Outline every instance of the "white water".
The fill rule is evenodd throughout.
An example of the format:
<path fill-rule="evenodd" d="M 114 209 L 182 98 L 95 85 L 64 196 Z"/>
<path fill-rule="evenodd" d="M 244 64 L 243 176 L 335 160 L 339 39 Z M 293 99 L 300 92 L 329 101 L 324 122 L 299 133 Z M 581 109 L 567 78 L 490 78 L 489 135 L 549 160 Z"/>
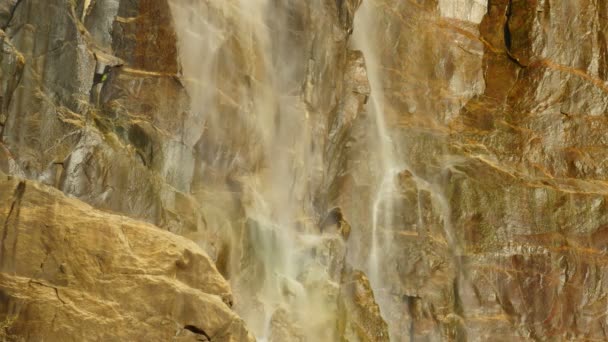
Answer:
<path fill-rule="evenodd" d="M 317 224 L 319 219 L 313 204 L 314 195 L 322 181 L 324 166 L 321 148 L 313 149 L 317 120 L 299 95 L 301 83 L 295 82 L 298 66 L 308 63 L 308 56 L 299 56 L 289 52 L 299 47 L 290 45 L 282 23 L 287 20 L 268 0 L 170 0 L 180 43 L 179 50 L 185 84 L 191 97 L 192 110 L 198 114 L 194 124 L 203 124 L 202 136 L 206 161 L 201 167 L 207 174 L 218 175 L 240 185 L 241 216 L 248 218 L 245 222 L 233 222 L 229 235 L 231 260 L 229 264 L 230 280 L 236 295 L 235 308 L 260 342 L 272 339 L 272 322 L 284 308 L 288 312 L 296 331 L 308 341 L 332 341 L 336 326 L 337 279 L 328 272 L 326 237 L 319 235 Z M 388 109 L 383 90 L 381 58 L 375 37 L 380 26 L 372 1 L 364 1 L 356 14 L 352 44 L 364 53 L 372 94 L 367 106 L 367 113 L 373 118 L 369 136 L 378 137 L 370 142 L 369 148 L 377 157 L 371 203 L 369 214 L 372 219 L 371 244 L 366 269 L 379 304 L 391 300 L 381 291 L 384 284 L 380 270 L 388 253 L 392 252 L 395 204 L 398 176 L 406 168 L 392 139 L 386 121 Z"/>
<path fill-rule="evenodd" d="M 289 49 L 281 23 L 286 19 L 265 0 L 220 0 L 216 1 L 172 0 L 171 4 L 180 43 L 179 48 L 185 84 L 192 99 L 192 110 L 197 111 L 205 126 L 206 162 L 202 168 L 239 184 L 242 209 L 246 222 L 235 222 L 229 240 L 231 244 L 230 280 L 236 296 L 235 308 L 259 341 L 272 339 L 271 322 L 283 307 L 288 312 L 295 331 L 311 341 L 323 339 L 335 330 L 335 303 L 327 302 L 327 289 L 318 285 L 337 288 L 324 266 L 314 254 L 323 249 L 324 239 L 317 235 L 313 205 L 313 194 L 320 181 L 319 170 L 323 170 L 321 151 L 312 150 L 314 123 L 301 96 L 297 96 L 298 83 L 294 82 L 297 65 L 308 61 L 283 58 Z"/>
<path fill-rule="evenodd" d="M 443 220 L 443 228 L 448 245 L 453 255 L 461 253 L 453 233 L 450 207 L 441 188 L 417 174 L 406 161 L 405 145 L 393 142 L 389 121 L 392 110 L 390 101 L 386 97 L 384 91 L 384 71 L 381 54 L 385 43 L 382 38 L 389 33 L 381 31 L 387 29 L 386 18 L 382 18 L 385 11 L 378 7 L 387 5 L 374 0 L 364 0 L 355 17 L 354 30 L 351 41 L 356 49 L 361 50 L 365 58 L 367 72 L 371 90 L 371 96 L 367 105 L 367 113 L 372 116 L 377 140 L 370 143 L 370 148 L 377 153 L 379 161 L 376 166 L 376 191 L 371 205 L 372 231 L 370 252 L 367 262 L 367 271 L 376 300 L 392 334 L 390 340 L 396 340 L 398 334 L 403 338 L 410 335 L 398 329 L 400 325 L 391 314 L 398 317 L 405 308 L 399 305 L 388 287 L 389 280 L 385 278 L 387 274 L 396 274 L 398 265 L 390 264 L 390 260 L 395 260 L 395 255 L 404 252 L 393 247 L 394 234 L 401 229 L 396 213 L 405 214 L 398 201 L 401 184 L 399 184 L 399 174 L 405 171 L 409 173 L 417 189 L 431 193 Z M 419 232 L 425 230 L 422 210 L 418 199 L 417 210 Z"/>
<path fill-rule="evenodd" d="M 382 256 L 379 255 L 380 251 L 391 251 L 391 236 L 387 231 L 393 229 L 394 205 L 393 194 L 398 187 L 397 180 L 398 174 L 403 171 L 403 164 L 398 159 L 399 152 L 392 140 L 386 122 L 388 105 L 385 99 L 382 78 L 382 70 L 381 57 L 377 54 L 381 50 L 377 44 L 378 30 L 380 26 L 377 9 L 374 1 L 363 1 L 355 17 L 353 36 L 351 40 L 355 48 L 363 52 L 365 58 L 368 77 L 372 91 L 368 103 L 367 110 L 374 118 L 377 140 L 371 147 L 378 153 L 380 160 L 378 172 L 379 178 L 377 189 L 371 210 L 372 220 L 372 241 L 368 264 L 368 275 L 376 294 L 382 286 L 382 279 L 380 279 L 379 269 L 382 265 Z"/>

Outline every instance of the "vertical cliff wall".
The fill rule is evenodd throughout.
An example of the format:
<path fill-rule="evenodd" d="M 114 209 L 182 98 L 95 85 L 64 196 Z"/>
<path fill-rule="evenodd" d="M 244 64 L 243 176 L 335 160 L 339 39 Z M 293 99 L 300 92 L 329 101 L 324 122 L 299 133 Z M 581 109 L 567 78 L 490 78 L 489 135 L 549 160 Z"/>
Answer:
<path fill-rule="evenodd" d="M 265 340 L 269 341 L 606 340 L 604 235 L 607 224 L 604 132 L 608 106 L 607 1 L 499 0 L 391 1 L 387 0 L 0 0 L 0 339 L 11 341 L 65 340 Z"/>
<path fill-rule="evenodd" d="M 605 306 L 604 293 L 603 238 L 606 221 L 604 161 L 604 132 L 607 94 L 606 57 L 606 1 L 513 1 L 458 1 L 418 2 L 370 1 L 371 43 L 382 89 L 380 101 L 402 172 L 397 178 L 401 186 L 385 197 L 391 208 L 385 235 L 390 244 L 378 258 L 381 282 L 374 287 L 393 340 L 448 339 L 485 340 L 605 339 L 605 319 L 595 311 Z M 353 237 L 363 246 L 369 245 L 369 228 L 374 226 L 371 216 L 360 208 L 362 186 L 348 194 L 344 191 L 345 211 L 353 226 Z M 354 184 L 361 184 L 368 171 L 353 168 Z M 367 262 L 364 253 L 355 257 L 362 264 Z M 370 160 L 363 152 L 357 160 Z M 372 83 L 372 97 L 379 94 Z"/>

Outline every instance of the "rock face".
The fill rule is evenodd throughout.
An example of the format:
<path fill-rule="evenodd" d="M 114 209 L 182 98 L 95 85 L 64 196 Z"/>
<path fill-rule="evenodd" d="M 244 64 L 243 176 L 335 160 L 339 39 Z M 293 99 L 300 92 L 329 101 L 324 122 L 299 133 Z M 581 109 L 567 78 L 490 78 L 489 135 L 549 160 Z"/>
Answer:
<path fill-rule="evenodd" d="M 0 320 L 2 339 L 21 341 L 54 340 L 202 340 L 206 339 L 236 341 L 251 339 L 242 322 L 229 308 L 233 302 L 230 288 L 206 254 L 196 244 L 147 224 L 94 209 L 41 184 L 52 186 L 99 209 L 109 210 L 151 223 L 175 233 L 206 232 L 199 205 L 189 192 L 194 165 L 193 146 L 203 130 L 188 110 L 190 100 L 177 76 L 178 67 L 175 36 L 167 2 L 161 1 L 22 1 L 0 1 L 1 37 L 0 82 L 0 170 L 14 176 L 28 178 L 33 181 L 8 180 L 2 175 L 1 191 L 2 235 Z"/>
<path fill-rule="evenodd" d="M 380 66 L 381 94 L 372 83 L 372 97 L 383 104 L 388 130 L 396 150 L 399 189 L 382 198 L 391 203 L 378 217 L 391 224 L 382 243 L 384 252 L 379 258 L 381 282 L 375 294 L 394 340 L 566 340 L 605 339 L 606 318 L 595 314 L 598 307 L 605 307 L 605 275 L 603 238 L 606 225 L 605 129 L 608 99 L 606 65 L 607 5 L 606 1 L 455 1 L 421 2 L 372 1 L 373 6 L 359 10 L 358 16 L 369 10 L 368 31 L 373 59 L 364 50 L 370 73 L 374 59 Z M 341 206 L 352 225 L 351 243 L 369 251 L 371 216 L 361 210 L 367 187 L 359 186 L 343 193 Z M 370 173 L 363 167 L 351 167 L 353 184 L 364 184 Z M 368 165 L 366 152 L 358 152 L 357 164 Z M 366 252 L 359 253 L 356 264 L 367 264 Z M 367 145 L 360 143 L 352 149 L 364 151 Z M 574 10 L 578 15 L 576 20 L 569 15 Z"/>
<path fill-rule="evenodd" d="M 253 340 L 248 334 L 241 319 L 228 308 L 233 302 L 229 286 L 216 269 L 213 263 L 196 244 L 188 240 L 163 231 L 151 225 L 120 216 L 98 211 L 77 200 L 67 198 L 60 192 L 38 183 L 0 175 L 0 213 L 4 219 L 0 252 L 0 293 L 2 300 L 0 315 L 6 323 L 0 333 L 5 340 L 25 341 L 142 340 L 160 341 L 177 340 L 199 340 L 204 337 L 214 341 L 240 341 Z"/>
<path fill-rule="evenodd" d="M 344 340 L 349 341 L 390 341 L 388 333 L 388 328 L 386 323 L 381 316 L 380 309 L 376 303 L 374 297 L 369 281 L 365 275 L 360 271 L 345 271 L 340 291 L 339 304 L 340 311 L 342 312 L 343 321 L 339 325 L 340 332 Z"/>
<path fill-rule="evenodd" d="M 0 213 L 0 338 L 7 340 L 251 340 L 240 316 L 254 336 L 272 341 L 606 340 L 605 238 L 608 225 L 606 147 L 608 103 L 608 3 L 604 0 L 447 0 L 425 1 L 356 0 L 0 0 L 0 172 Z"/>
<path fill-rule="evenodd" d="M 169 1 L 174 15 L 185 86 L 192 98 L 192 109 L 205 110 L 205 130 L 196 146 L 197 161 L 192 189 L 198 199 L 212 210 L 206 218 L 216 222 L 218 245 L 218 266 L 234 287 L 235 307 L 256 337 L 274 341 L 350 340 L 338 326 L 342 323 L 358 326 L 364 315 L 348 315 L 340 309 L 339 301 L 348 301 L 351 292 L 341 290 L 347 266 L 346 242 L 351 232 L 348 221 L 334 201 L 342 186 L 351 128 L 364 107 L 370 92 L 363 54 L 349 46 L 355 12 L 361 1 L 184 1 Z M 387 337 L 386 325 L 375 328 Z M 367 306 L 376 305 L 370 291 Z"/>

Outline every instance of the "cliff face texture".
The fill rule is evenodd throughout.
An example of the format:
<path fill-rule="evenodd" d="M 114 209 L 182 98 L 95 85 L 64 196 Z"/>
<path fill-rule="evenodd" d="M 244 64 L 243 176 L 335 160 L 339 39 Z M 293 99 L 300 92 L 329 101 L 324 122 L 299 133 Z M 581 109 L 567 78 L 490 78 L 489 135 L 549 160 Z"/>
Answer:
<path fill-rule="evenodd" d="M 423 341 L 608 340 L 606 246 L 608 242 L 608 137 L 608 2 L 603 0 L 444 0 L 422 1 L 369 0 L 0 0 L 0 340 L 5 341 L 360 341 Z"/>
<path fill-rule="evenodd" d="M 389 305 L 382 313 L 392 327 L 391 336 L 399 339 L 536 340 L 606 340 L 605 308 L 605 250 L 606 208 L 605 140 L 607 105 L 607 3 L 602 1 L 513 1 L 441 1 L 437 4 L 381 1 L 374 8 L 375 30 L 367 33 L 376 37 L 377 62 L 381 64 L 386 120 L 406 171 L 400 179 L 401 189 L 396 198 L 391 230 L 392 247 L 386 254 L 380 279 L 386 279 Z M 362 230 L 353 225 L 353 233 Z"/>
<path fill-rule="evenodd" d="M 2 268 L 0 282 L 2 289 L 3 338 L 9 340 L 56 341 L 109 340 L 197 340 L 211 338 L 218 341 L 249 340 L 243 321 L 227 306 L 232 304 L 232 295 L 228 284 L 217 271 L 212 262 L 193 242 L 166 232 L 151 225 L 96 210 L 80 201 L 66 198 L 61 192 L 35 182 L 21 180 L 2 175 L 2 213 L 5 217 L 1 252 Z"/>
<path fill-rule="evenodd" d="M 390 232 L 391 248 L 385 251 L 377 297 L 387 292 L 382 314 L 391 327 L 392 339 L 540 340 L 606 340 L 605 299 L 605 250 L 606 208 L 605 139 L 607 106 L 606 1 L 506 1 L 372 2 L 374 29 L 365 33 L 375 37 L 371 50 L 377 54 L 387 123 L 404 170 L 399 179 L 400 189 L 394 196 Z M 355 224 L 366 220 L 354 210 L 347 212 L 355 233 L 365 230 Z M 359 190 L 353 190 L 352 208 L 359 204 Z"/>

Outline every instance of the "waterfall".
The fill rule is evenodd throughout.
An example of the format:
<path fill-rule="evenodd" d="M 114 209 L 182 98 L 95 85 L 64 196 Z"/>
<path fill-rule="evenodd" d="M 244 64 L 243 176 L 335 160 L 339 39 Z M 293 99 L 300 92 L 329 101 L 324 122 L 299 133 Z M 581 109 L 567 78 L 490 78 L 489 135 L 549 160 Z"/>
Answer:
<path fill-rule="evenodd" d="M 387 115 L 391 105 L 385 100 L 384 88 L 382 76 L 381 48 L 376 39 L 381 36 L 379 30 L 381 26 L 378 6 L 374 1 L 363 1 L 355 17 L 352 41 L 354 47 L 362 52 L 365 57 L 367 72 L 371 90 L 371 95 L 367 105 L 367 112 L 373 119 L 373 128 L 376 134 L 369 134 L 376 138 L 369 142 L 370 148 L 379 158 L 377 165 L 375 186 L 376 190 L 373 195 L 370 213 L 372 219 L 371 246 L 367 264 L 367 272 L 378 303 L 382 310 L 391 300 L 384 289 L 386 285 L 381 273 L 381 268 L 389 268 L 385 260 L 392 251 L 392 235 L 396 229 L 395 215 L 396 193 L 399 187 L 398 176 L 406 168 L 403 161 L 399 160 L 399 152 L 391 137 L 390 131 L 387 125 Z"/>
<path fill-rule="evenodd" d="M 276 326 L 290 326 L 292 337 L 314 340 L 334 338 L 339 319 L 338 306 L 343 263 L 346 258 L 346 244 L 338 234 L 328 234 L 318 229 L 325 213 L 319 213 L 316 199 L 328 183 L 324 173 L 327 168 L 321 136 L 328 134 L 325 114 L 311 110 L 320 100 L 314 93 L 314 59 L 301 52 L 308 50 L 297 42 L 298 36 L 289 30 L 285 23 L 296 20 L 291 13 L 295 6 L 308 6 L 309 10 L 324 10 L 323 1 L 303 2 L 272 2 L 268 0 L 215 1 L 173 0 L 171 4 L 178 37 L 183 82 L 191 97 L 191 108 L 205 127 L 197 145 L 204 161 L 198 168 L 198 177 L 225 184 L 224 189 L 203 190 L 212 193 L 236 193 L 238 205 L 228 227 L 217 232 L 226 242 L 225 250 L 218 253 L 224 273 L 228 275 L 236 295 L 235 308 L 259 340 L 277 340 Z M 367 274 L 379 305 L 390 301 L 380 271 L 390 255 L 395 227 L 395 205 L 399 192 L 398 176 L 404 169 L 387 125 L 388 106 L 384 98 L 379 50 L 373 40 L 379 27 L 373 3 L 365 0 L 356 15 L 351 42 L 352 48 L 362 51 L 372 92 L 365 110 L 372 124 L 365 127 L 367 148 L 373 153 L 376 166 L 372 179 L 373 187 L 367 200 L 372 227 L 357 234 L 369 234 L 370 248 L 365 265 L 354 264 Z M 329 27 L 318 27 L 319 34 L 330 36 Z M 218 202 L 211 195 L 208 202 Z"/>
<path fill-rule="evenodd" d="M 271 340 L 273 320 L 295 321 L 293 330 L 311 340 L 318 340 L 335 330 L 335 303 L 327 302 L 326 290 L 318 284 L 328 284 L 337 294 L 337 286 L 318 259 L 328 241 L 316 234 L 316 215 L 313 208 L 313 195 L 320 182 L 318 176 L 323 169 L 319 150 L 314 148 L 314 123 L 300 92 L 301 84 L 296 82 L 299 65 L 306 65 L 307 61 L 289 57 L 292 49 L 281 24 L 288 19 L 267 0 L 216 1 L 174 0 L 171 5 L 177 32 L 184 83 L 191 97 L 192 109 L 205 125 L 199 144 L 205 163 L 199 167 L 204 177 L 219 177 L 228 184 L 238 184 L 241 215 L 247 220 L 232 225 L 232 232 L 220 232 L 229 235 L 231 260 L 227 266 L 233 288 L 237 296 L 235 308 L 259 340 Z M 286 311 L 290 318 L 284 318 Z"/>

